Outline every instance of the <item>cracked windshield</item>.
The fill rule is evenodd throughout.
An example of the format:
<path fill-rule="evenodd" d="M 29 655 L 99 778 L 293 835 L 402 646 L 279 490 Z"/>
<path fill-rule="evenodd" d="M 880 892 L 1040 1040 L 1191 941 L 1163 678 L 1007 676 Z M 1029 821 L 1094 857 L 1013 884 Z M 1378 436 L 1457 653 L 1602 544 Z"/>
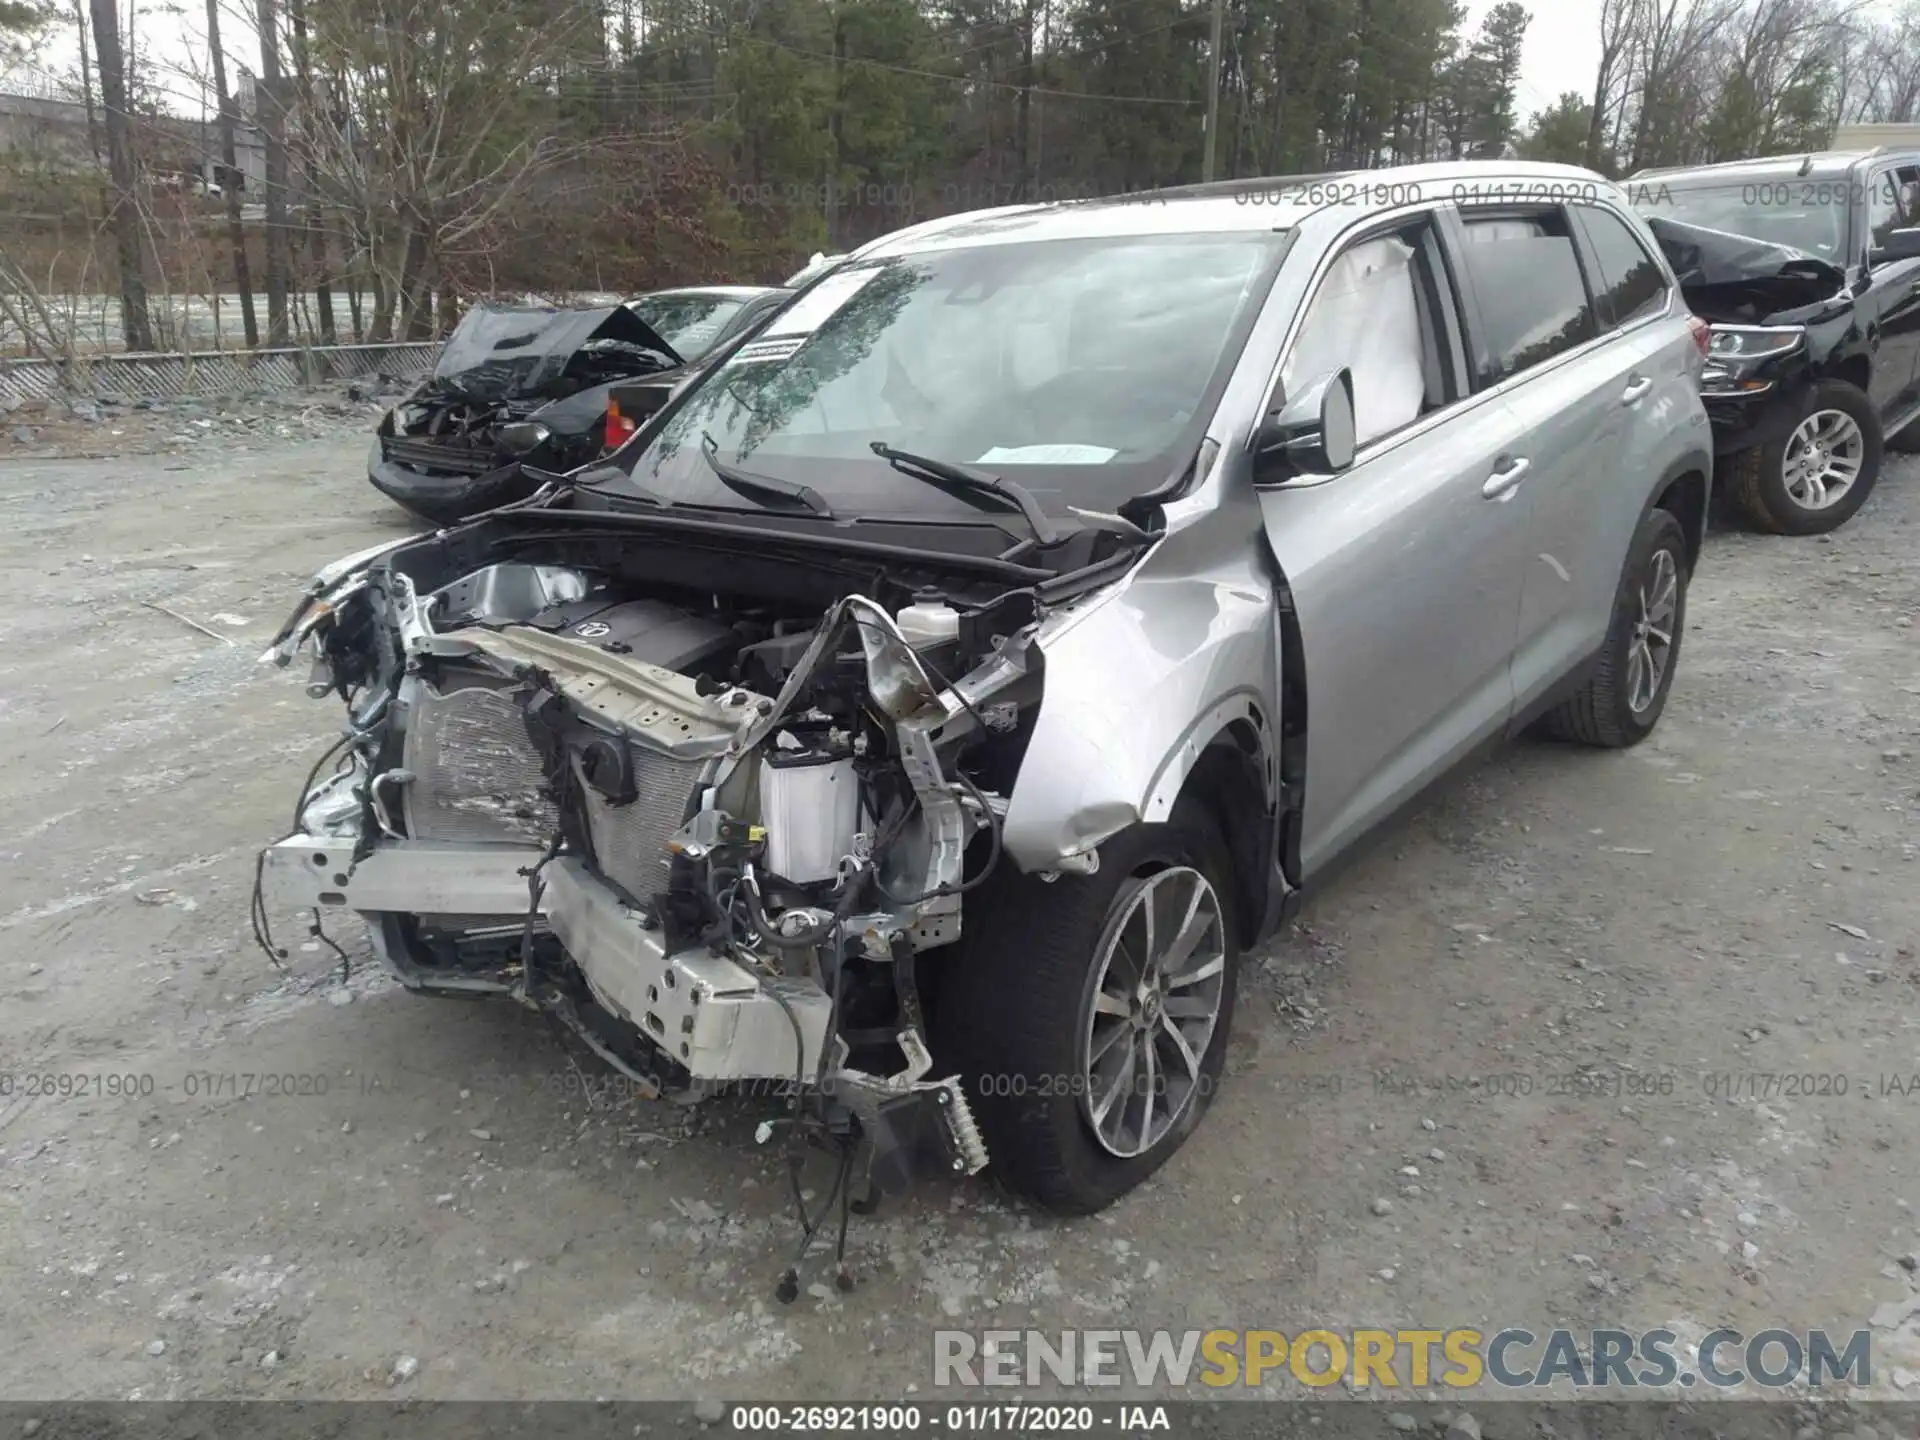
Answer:
<path fill-rule="evenodd" d="M 903 477 L 873 452 L 875 443 L 1020 482 L 1051 512 L 1073 505 L 1113 505 L 1165 481 L 1199 441 L 1230 340 L 1269 280 L 1284 237 L 1263 233 L 986 244 L 921 254 L 839 271 L 816 287 L 724 363 L 675 413 L 629 471 L 636 488 L 674 501 L 748 508 L 769 497 L 722 484 L 716 467 L 790 487 L 803 484 L 843 513 L 978 516 L 977 508 Z"/>

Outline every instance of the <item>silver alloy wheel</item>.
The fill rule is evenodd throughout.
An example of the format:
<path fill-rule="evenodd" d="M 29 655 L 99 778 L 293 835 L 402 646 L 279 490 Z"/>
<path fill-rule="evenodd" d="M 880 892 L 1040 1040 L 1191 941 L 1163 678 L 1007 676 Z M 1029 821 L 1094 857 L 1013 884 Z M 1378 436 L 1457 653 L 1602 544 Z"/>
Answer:
<path fill-rule="evenodd" d="M 1182 1119 L 1202 1092 L 1201 1065 L 1218 1023 L 1225 985 L 1226 945 L 1222 905 L 1209 880 L 1196 869 L 1177 865 L 1128 884 L 1106 928 L 1095 961 L 1095 983 L 1081 1038 L 1083 1110 L 1101 1146 L 1116 1157 L 1131 1158 L 1152 1149 Z"/>
<path fill-rule="evenodd" d="M 1637 716 L 1650 708 L 1659 692 L 1672 653 L 1679 592 L 1678 567 L 1672 551 L 1664 547 L 1654 551 L 1651 573 L 1638 591 L 1639 616 L 1635 624 L 1628 659 L 1628 705 Z"/>
<path fill-rule="evenodd" d="M 1864 466 L 1865 440 L 1857 421 L 1841 410 L 1825 409 L 1815 412 L 1800 423 L 1789 438 L 1782 461 L 1783 477 L 1788 494 L 1796 504 L 1807 510 L 1823 510 L 1836 504 L 1853 488 Z"/>

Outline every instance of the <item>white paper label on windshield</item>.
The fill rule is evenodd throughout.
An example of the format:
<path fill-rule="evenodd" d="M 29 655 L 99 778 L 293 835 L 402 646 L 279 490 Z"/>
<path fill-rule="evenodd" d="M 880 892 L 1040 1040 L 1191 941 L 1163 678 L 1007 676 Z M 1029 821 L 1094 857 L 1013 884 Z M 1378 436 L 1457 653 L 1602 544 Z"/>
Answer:
<path fill-rule="evenodd" d="M 736 365 L 759 362 L 785 361 L 805 343 L 806 336 L 791 336 L 771 340 L 757 339 L 741 347 L 734 355 L 730 363 Z"/>
<path fill-rule="evenodd" d="M 1095 445 L 1067 443 L 1053 443 L 1011 447 L 993 447 L 979 457 L 976 464 L 1044 464 L 1067 465 L 1100 464 L 1110 461 L 1119 451 Z"/>
<path fill-rule="evenodd" d="M 870 266 L 840 271 L 822 280 L 804 296 L 777 315 L 761 335 L 761 339 L 811 334 L 842 308 L 861 290 L 879 276 L 882 266 Z"/>

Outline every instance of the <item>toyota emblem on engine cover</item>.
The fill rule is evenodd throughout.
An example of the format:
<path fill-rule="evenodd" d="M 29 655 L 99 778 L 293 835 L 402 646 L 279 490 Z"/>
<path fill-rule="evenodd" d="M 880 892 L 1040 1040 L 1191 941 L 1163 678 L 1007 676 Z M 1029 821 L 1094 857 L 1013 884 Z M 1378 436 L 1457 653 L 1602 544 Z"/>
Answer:
<path fill-rule="evenodd" d="M 574 634 L 579 637 L 593 639 L 605 637 L 611 633 L 611 627 L 605 622 L 595 620 L 585 622 L 575 627 Z"/>

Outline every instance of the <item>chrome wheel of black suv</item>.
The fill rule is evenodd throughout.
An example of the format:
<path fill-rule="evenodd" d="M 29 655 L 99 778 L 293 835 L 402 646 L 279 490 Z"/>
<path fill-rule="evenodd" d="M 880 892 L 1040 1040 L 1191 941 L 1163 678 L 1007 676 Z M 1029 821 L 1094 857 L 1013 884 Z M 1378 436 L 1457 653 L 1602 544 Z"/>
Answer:
<path fill-rule="evenodd" d="M 1868 396 L 1846 382 L 1826 379 L 1811 387 L 1797 419 L 1784 437 L 1737 458 L 1733 476 L 1733 494 L 1743 513 L 1758 528 L 1777 534 L 1808 535 L 1830 532 L 1846 522 L 1865 502 L 1877 480 L 1882 461 L 1883 439 L 1878 416 Z"/>

